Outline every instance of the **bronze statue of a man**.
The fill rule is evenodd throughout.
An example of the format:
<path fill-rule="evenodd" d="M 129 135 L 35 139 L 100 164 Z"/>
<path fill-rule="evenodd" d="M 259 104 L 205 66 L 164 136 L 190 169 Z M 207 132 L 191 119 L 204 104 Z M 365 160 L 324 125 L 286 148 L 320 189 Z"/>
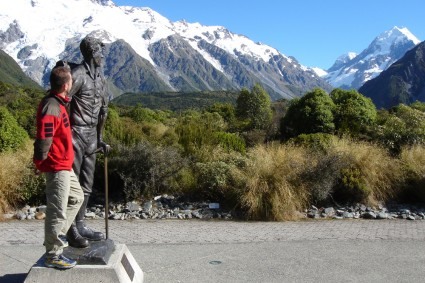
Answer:
<path fill-rule="evenodd" d="M 109 95 L 108 96 L 106 81 L 102 73 L 103 50 L 104 44 L 99 40 L 91 36 L 87 36 L 80 42 L 80 50 L 84 59 L 82 63 L 72 67 L 72 71 L 73 85 L 69 93 L 71 99 L 70 108 L 70 118 L 72 131 L 73 145 L 75 156 L 73 165 L 73 169 L 79 180 L 81 186 L 84 192 L 84 201 L 76 217 L 75 222 L 68 231 L 67 236 L 70 245 L 76 247 L 88 247 L 88 240 L 95 241 L 104 239 L 103 233 L 95 231 L 85 225 L 84 219 L 85 213 L 89 198 L 92 192 L 96 157 L 95 151 L 101 147 L 106 154 L 111 147 L 103 141 L 102 136 L 103 130 L 107 116 Z"/>

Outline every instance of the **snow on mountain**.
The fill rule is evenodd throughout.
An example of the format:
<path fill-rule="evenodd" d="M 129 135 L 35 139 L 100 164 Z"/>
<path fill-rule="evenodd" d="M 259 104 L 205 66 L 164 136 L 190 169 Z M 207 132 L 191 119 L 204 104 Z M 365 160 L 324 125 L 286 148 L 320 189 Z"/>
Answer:
<path fill-rule="evenodd" d="M 0 30 L 6 31 L 13 21 L 26 36 L 4 48 L 6 52 L 17 58 L 17 53 L 26 45 L 37 44 L 37 48 L 32 51 L 32 57 L 43 56 L 56 60 L 58 55 L 65 49 L 66 39 L 75 37 L 81 39 L 92 31 L 105 30 L 109 32 L 110 38 L 103 38 L 106 44 L 121 38 L 129 43 L 143 58 L 149 59 L 148 47 L 150 43 L 173 34 L 173 24 L 167 19 L 149 8 L 118 7 L 111 1 L 97 1 L 85 0 L 79 1 L 71 0 L 67 1 L 59 0 L 16 0 L 12 6 L 5 1 L 0 1 Z M 141 36 L 141 32 L 146 30 L 152 31 L 153 37 L 146 39 Z M 22 17 L 23 14 L 32 15 L 31 17 Z"/>
<path fill-rule="evenodd" d="M 332 67 L 327 70 L 327 74 L 323 76 L 332 86 L 337 87 L 351 89 L 358 89 L 367 81 L 374 78 L 396 61 L 402 57 L 406 52 L 421 42 L 406 28 L 395 27 L 390 30 L 383 33 L 374 39 L 370 45 L 358 55 L 354 53 L 350 53 L 340 56 L 336 61 Z"/>
<path fill-rule="evenodd" d="M 323 77 L 327 75 L 328 73 L 327 71 L 322 69 L 318 67 L 314 67 L 310 68 L 320 77 Z"/>
<path fill-rule="evenodd" d="M 164 82 L 174 90 L 192 86 L 195 90 L 205 87 L 210 90 L 222 81 L 227 87 L 232 83 L 234 88 L 248 87 L 257 81 L 261 82 L 278 95 L 285 97 L 297 96 L 314 87 L 330 88 L 330 86 L 310 69 L 300 65 L 297 61 L 282 54 L 272 47 L 255 42 L 244 36 L 233 33 L 221 26 L 204 26 L 199 23 L 188 23 L 184 21 L 172 22 L 158 13 L 146 7 L 116 6 L 112 0 L 14 0 L 12 5 L 6 1 L 0 1 L 0 47 L 20 64 L 21 68 L 32 78 L 42 85 L 46 82 L 46 74 L 62 56 L 73 53 L 79 41 L 88 34 L 95 34 L 100 37 L 104 43 L 127 48 L 120 40 L 129 44 L 131 49 L 146 61 L 143 66 L 154 69 L 149 77 L 155 76 L 175 82 Z M 193 57 L 182 61 L 187 63 L 197 56 L 194 52 L 201 54 L 203 61 L 198 69 L 207 72 L 193 79 L 196 83 L 189 82 L 196 72 L 182 74 L 181 66 L 158 66 L 158 54 L 154 48 L 161 48 L 162 44 L 169 44 L 167 55 L 180 58 L 182 54 L 175 48 L 189 48 L 186 44 L 170 46 L 177 43 L 175 35 L 184 40 L 192 49 L 185 55 Z M 214 75 L 214 71 L 208 65 L 221 72 L 221 76 Z M 117 87 L 124 91 L 132 90 L 127 86 Z M 223 74 L 229 81 L 223 82 Z M 141 79 L 148 79 L 143 74 Z M 213 50 L 212 46 L 219 48 Z M 215 83 L 210 82 L 215 79 Z"/>
<path fill-rule="evenodd" d="M 43 0 L 16 0 L 12 6 L 5 1 L 0 2 L 0 30 L 8 30 L 8 25 L 16 19 L 20 29 L 25 33 L 26 37 L 18 43 L 8 46 L 6 52 L 15 56 L 23 44 L 38 43 L 38 52 L 33 51 L 33 56 L 44 55 L 49 58 L 54 58 L 64 50 L 65 44 L 64 39 L 77 36 L 81 38 L 92 31 L 99 29 L 108 31 L 111 37 L 106 42 L 111 42 L 117 39 L 122 39 L 129 43 L 139 55 L 153 63 L 149 55 L 148 47 L 152 43 L 176 33 L 188 39 L 203 39 L 233 54 L 236 49 L 245 54 L 260 58 L 267 62 L 274 55 L 280 54 L 277 50 L 269 46 L 255 43 L 247 37 L 235 34 L 220 26 L 203 26 L 198 23 L 188 23 L 184 21 L 172 22 L 149 8 L 141 8 L 126 6 L 117 7 L 111 0 L 104 1 L 100 0 L 95 1 L 87 0 L 83 1 Z M 22 14 L 31 14 L 33 17 L 22 17 Z M 195 43 L 193 48 L 198 49 Z"/>

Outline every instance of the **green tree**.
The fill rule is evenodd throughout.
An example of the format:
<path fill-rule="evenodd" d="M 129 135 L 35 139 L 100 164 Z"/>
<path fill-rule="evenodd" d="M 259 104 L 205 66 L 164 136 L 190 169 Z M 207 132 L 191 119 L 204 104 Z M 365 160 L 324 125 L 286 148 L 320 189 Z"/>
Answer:
<path fill-rule="evenodd" d="M 242 89 L 237 99 L 236 106 L 236 111 L 237 117 L 243 120 L 246 120 L 248 125 L 248 129 L 266 129 L 269 125 L 271 121 L 272 117 L 271 102 L 270 97 L 264 89 L 259 84 L 255 84 L 250 93 L 247 89 Z"/>
<path fill-rule="evenodd" d="M 235 122 L 236 118 L 236 112 L 235 108 L 232 104 L 228 103 L 214 103 L 214 104 L 206 109 L 207 112 L 216 113 L 220 114 L 220 116 L 224 119 L 227 124 L 228 122 L 229 127 L 232 128 L 232 126 Z"/>
<path fill-rule="evenodd" d="M 410 105 L 411 108 L 419 110 L 423 112 L 425 112 L 425 104 L 424 102 L 416 101 L 411 104 Z"/>
<path fill-rule="evenodd" d="M 335 128 L 333 111 L 334 113 L 335 106 L 334 102 L 326 92 L 319 88 L 317 88 L 307 93 L 301 98 L 292 100 L 286 114 L 282 119 L 281 124 L 281 133 L 283 139 L 288 139 L 302 134 L 323 133 L 333 133 Z"/>
<path fill-rule="evenodd" d="M 425 113 L 419 110 L 415 109 L 403 104 L 401 104 L 388 111 L 383 110 L 378 113 L 377 126 L 374 132 L 374 138 L 380 142 L 394 154 L 399 154 L 403 146 L 408 145 L 421 144 L 425 144 Z"/>
<path fill-rule="evenodd" d="M 334 119 L 335 126 L 338 131 L 343 134 L 348 133 L 355 136 L 365 132 L 367 128 L 371 126 L 375 123 L 377 115 L 376 108 L 371 99 L 364 96 L 355 90 L 349 90 L 335 89 L 329 94 L 335 104 Z"/>
<path fill-rule="evenodd" d="M 146 122 L 163 122 L 170 118 L 170 112 L 168 112 L 146 108 L 139 104 L 131 109 L 131 110 L 128 114 L 130 118 L 132 118 L 135 122 L 139 123 Z"/>
<path fill-rule="evenodd" d="M 26 131 L 18 124 L 16 120 L 5 107 L 0 107 L 0 152 L 19 149 L 18 148 L 22 145 L 29 139 L 28 135 Z"/>

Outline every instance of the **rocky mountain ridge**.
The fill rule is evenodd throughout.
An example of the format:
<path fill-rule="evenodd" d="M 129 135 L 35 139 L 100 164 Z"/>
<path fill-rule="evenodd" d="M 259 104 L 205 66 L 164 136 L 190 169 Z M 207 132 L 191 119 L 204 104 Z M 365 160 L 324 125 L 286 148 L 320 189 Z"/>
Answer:
<path fill-rule="evenodd" d="M 365 83 L 359 90 L 359 92 L 366 96 L 371 98 L 377 108 L 389 108 L 397 105 L 401 103 L 410 104 L 416 101 L 420 101 L 425 102 L 425 41 L 424 41 L 406 53 L 401 59 L 397 61 L 384 71 L 377 77 Z"/>
<path fill-rule="evenodd" d="M 237 90 L 244 87 L 250 88 L 256 83 L 261 83 L 273 99 L 297 97 L 317 86 L 329 91 L 332 87 L 312 70 L 299 64 L 295 58 L 286 56 L 272 47 L 255 42 L 244 36 L 233 33 L 221 26 L 204 26 L 198 23 L 172 22 L 151 9 L 116 5 L 110 0 L 60 0 L 52 1 L 30 0 L 16 0 L 12 6 L 4 1 L 0 2 L 0 48 L 16 60 L 27 75 L 44 87 L 48 84 L 47 75 L 57 60 L 62 59 L 78 62 L 79 56 L 78 44 L 85 35 L 92 34 L 100 38 L 106 43 L 105 62 L 105 72 L 113 92 L 117 95 L 125 92 L 170 91 Z M 26 15 L 32 15 L 30 20 Z"/>

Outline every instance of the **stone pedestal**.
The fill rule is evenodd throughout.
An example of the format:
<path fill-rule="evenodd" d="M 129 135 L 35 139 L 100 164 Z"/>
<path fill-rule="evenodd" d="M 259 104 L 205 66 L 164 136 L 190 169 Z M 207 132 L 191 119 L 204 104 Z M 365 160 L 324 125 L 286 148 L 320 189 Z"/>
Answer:
<path fill-rule="evenodd" d="M 108 240 L 98 241 L 94 241 L 90 242 L 90 246 L 84 249 L 78 248 L 69 247 L 65 248 L 63 253 L 66 257 L 77 261 L 78 265 L 106 265 L 109 259 L 115 248 L 114 242 L 109 239 Z"/>
<path fill-rule="evenodd" d="M 94 282 L 111 283 L 143 283 L 143 273 L 141 269 L 130 252 L 125 244 L 121 244 L 113 245 L 113 241 L 101 241 L 91 249 L 89 247 L 86 252 L 81 252 L 85 249 L 75 249 L 80 251 L 74 251 L 68 248 L 66 257 L 77 256 L 78 264 L 73 268 L 66 270 L 60 270 L 52 268 L 48 268 L 44 266 L 44 255 L 39 259 L 36 264 L 32 266 L 24 282 L 25 283 L 61 282 L 66 283 Z M 110 254 L 109 253 L 108 247 L 112 247 Z M 99 263 L 105 260 L 105 264 Z"/>

